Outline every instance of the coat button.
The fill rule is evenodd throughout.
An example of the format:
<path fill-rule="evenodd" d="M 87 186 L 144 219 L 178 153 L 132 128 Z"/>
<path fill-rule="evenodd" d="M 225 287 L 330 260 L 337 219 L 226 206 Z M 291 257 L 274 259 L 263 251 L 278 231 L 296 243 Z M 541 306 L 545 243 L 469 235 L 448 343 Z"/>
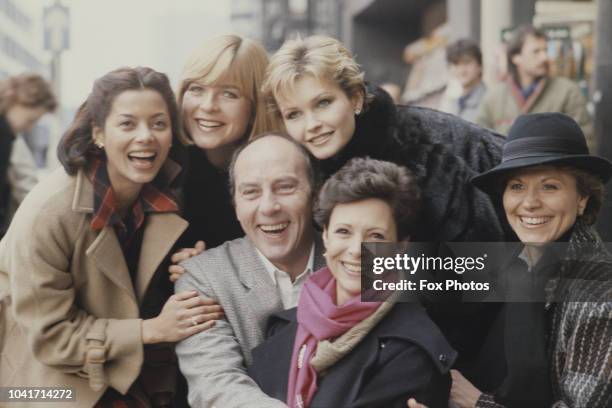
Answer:
<path fill-rule="evenodd" d="M 438 358 L 441 364 L 446 365 L 447 365 L 448 361 L 448 357 L 444 354 L 440 354 Z"/>

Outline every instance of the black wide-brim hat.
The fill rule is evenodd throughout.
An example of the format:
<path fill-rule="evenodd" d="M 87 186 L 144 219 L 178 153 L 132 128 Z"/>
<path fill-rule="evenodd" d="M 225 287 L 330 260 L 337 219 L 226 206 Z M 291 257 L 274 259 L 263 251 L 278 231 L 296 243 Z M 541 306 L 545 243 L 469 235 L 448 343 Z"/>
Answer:
<path fill-rule="evenodd" d="M 489 170 L 476 176 L 471 179 L 472 184 L 489 194 L 495 194 L 499 192 L 500 175 L 515 170 L 542 165 L 570 166 L 583 170 L 600 178 L 605 184 L 612 174 L 612 163 L 606 159 L 590 154 L 588 148 L 584 134 L 578 124 L 569 116 L 562 113 L 534 113 L 519 116 L 510 129 L 503 147 L 501 163 Z"/>

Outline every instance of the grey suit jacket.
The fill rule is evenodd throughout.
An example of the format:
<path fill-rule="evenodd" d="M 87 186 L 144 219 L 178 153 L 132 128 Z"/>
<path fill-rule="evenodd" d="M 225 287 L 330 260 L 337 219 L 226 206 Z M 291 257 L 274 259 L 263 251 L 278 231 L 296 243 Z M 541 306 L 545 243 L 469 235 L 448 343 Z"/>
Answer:
<path fill-rule="evenodd" d="M 245 237 L 227 242 L 216 248 L 211 249 L 182 263 L 186 273 L 176 282 L 175 291 L 195 290 L 203 295 L 217 300 L 224 310 L 226 319 L 216 321 L 212 328 L 181 341 L 176 347 L 180 368 L 187 380 L 189 388 L 188 400 L 191 406 L 201 408 L 246 408 L 276 408 L 287 407 L 284 403 L 266 395 L 248 375 L 245 368 L 252 363 L 251 350 L 264 341 L 266 323 L 270 315 L 283 309 L 280 294 L 249 239 Z M 321 242 L 316 240 L 313 270 L 317 270 L 325 265 Z"/>

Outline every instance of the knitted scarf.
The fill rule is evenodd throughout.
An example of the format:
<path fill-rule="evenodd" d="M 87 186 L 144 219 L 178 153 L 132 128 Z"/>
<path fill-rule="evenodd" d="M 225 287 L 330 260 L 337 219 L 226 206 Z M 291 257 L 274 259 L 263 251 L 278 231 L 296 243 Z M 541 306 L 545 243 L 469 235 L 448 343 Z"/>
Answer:
<path fill-rule="evenodd" d="M 311 359 L 315 354 L 318 342 L 324 340 L 338 337 L 375 312 L 381 304 L 377 302 L 361 302 L 359 295 L 342 305 L 336 305 L 336 282 L 329 269 L 325 267 L 314 274 L 309 278 L 302 289 L 297 311 L 297 318 L 298 326 L 293 350 L 289 375 L 287 398 L 287 403 L 290 408 L 307 408 L 317 389 L 317 373 L 310 363 Z"/>

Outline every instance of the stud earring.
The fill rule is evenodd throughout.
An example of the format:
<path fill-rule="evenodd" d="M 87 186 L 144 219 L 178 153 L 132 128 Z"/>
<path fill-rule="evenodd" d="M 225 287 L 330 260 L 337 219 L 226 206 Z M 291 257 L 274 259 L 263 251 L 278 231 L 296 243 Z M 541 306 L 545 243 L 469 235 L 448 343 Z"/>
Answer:
<path fill-rule="evenodd" d="M 356 114 L 354 115 L 358 115 L 362 112 L 361 111 L 360 109 L 355 109 L 354 113 Z"/>
<path fill-rule="evenodd" d="M 94 143 L 98 148 L 102 149 L 104 148 L 104 144 L 102 142 L 98 141 L 94 142 Z"/>

